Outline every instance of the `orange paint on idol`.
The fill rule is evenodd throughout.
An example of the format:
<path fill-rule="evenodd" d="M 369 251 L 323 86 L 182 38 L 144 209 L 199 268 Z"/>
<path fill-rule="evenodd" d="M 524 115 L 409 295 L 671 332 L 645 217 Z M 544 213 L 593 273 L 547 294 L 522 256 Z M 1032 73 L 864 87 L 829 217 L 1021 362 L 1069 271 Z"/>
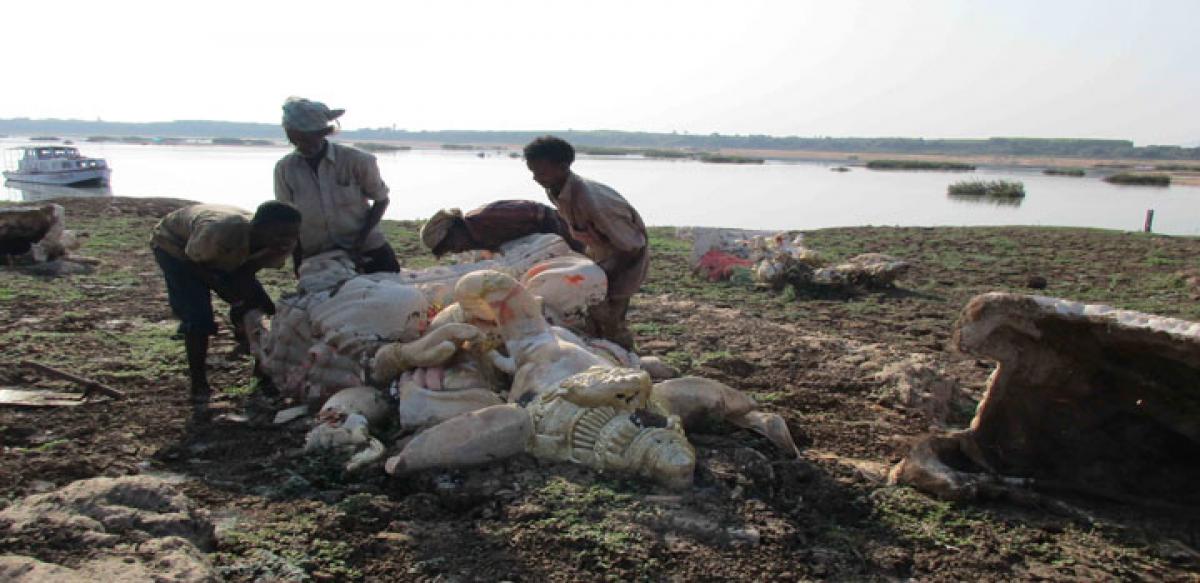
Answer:
<path fill-rule="evenodd" d="M 549 264 L 539 264 L 527 271 L 523 278 L 527 281 L 531 279 L 535 276 L 549 269 Z"/>
<path fill-rule="evenodd" d="M 574 274 L 576 275 L 570 275 L 565 277 L 565 279 L 568 284 L 577 286 L 581 284 L 586 278 L 582 275 Z"/>
<path fill-rule="evenodd" d="M 501 301 L 499 302 L 493 302 L 489 303 L 495 315 L 497 322 L 503 324 L 512 320 L 515 314 L 514 310 L 509 305 L 507 301 Z"/>

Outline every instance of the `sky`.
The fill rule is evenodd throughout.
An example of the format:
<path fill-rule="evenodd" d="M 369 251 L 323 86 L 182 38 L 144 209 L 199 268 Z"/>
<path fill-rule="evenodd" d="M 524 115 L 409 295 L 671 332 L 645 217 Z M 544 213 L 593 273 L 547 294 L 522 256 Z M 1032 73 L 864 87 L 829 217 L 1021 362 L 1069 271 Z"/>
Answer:
<path fill-rule="evenodd" d="M 0 87 L 0 118 L 20 117 L 155 121 L 182 119 L 278 122 L 283 99 L 296 94 L 346 109 L 343 128 L 527 130 L 603 130 L 852 137 L 975 138 L 1001 136 L 1133 139 L 1137 144 L 1200 144 L 1199 92 L 1200 1 L 949 0 L 607 1 L 325 1 L 206 0 L 201 2 L 60 0 L 7 2 L 0 10 L 6 77 Z"/>

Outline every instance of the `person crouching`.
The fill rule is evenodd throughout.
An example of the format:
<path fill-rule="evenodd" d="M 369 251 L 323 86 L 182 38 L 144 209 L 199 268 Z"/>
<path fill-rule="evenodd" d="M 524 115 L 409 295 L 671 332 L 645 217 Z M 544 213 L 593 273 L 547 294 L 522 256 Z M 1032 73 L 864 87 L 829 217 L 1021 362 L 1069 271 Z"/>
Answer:
<path fill-rule="evenodd" d="M 577 175 L 571 168 L 575 158 L 574 148 L 566 141 L 553 136 L 542 136 L 529 143 L 524 150 L 524 158 L 534 181 L 544 188 L 549 199 L 569 228 L 571 237 L 585 244 L 585 254 L 604 270 L 608 278 L 607 299 L 589 309 L 589 335 L 610 339 L 628 350 L 634 350 L 634 337 L 625 320 L 631 297 L 640 289 L 647 276 L 650 262 L 647 230 L 640 215 L 617 191 L 603 184 Z"/>
<path fill-rule="evenodd" d="M 263 268 L 280 268 L 293 252 L 299 237 L 301 214 L 294 206 L 284 202 L 268 201 L 259 206 L 254 214 L 232 206 L 201 204 L 181 208 L 167 215 L 155 227 L 151 243 L 154 255 L 166 281 L 169 305 L 180 322 L 179 333 L 183 336 L 191 386 L 191 397 L 195 414 L 204 412 L 211 397 L 206 370 L 206 360 L 210 336 L 217 332 L 210 292 L 214 292 L 231 306 L 229 318 L 239 344 L 245 341 L 244 316 L 252 310 L 274 315 L 274 304 L 255 276 Z"/>
<path fill-rule="evenodd" d="M 423 244 L 437 256 L 474 250 L 497 251 L 504 243 L 536 233 L 558 234 L 575 252 L 584 253 L 584 246 L 570 236 L 568 227 L 554 208 L 533 201 L 516 199 L 495 201 L 464 213 L 457 208 L 443 209 L 434 214 L 421 228 L 420 235 Z"/>

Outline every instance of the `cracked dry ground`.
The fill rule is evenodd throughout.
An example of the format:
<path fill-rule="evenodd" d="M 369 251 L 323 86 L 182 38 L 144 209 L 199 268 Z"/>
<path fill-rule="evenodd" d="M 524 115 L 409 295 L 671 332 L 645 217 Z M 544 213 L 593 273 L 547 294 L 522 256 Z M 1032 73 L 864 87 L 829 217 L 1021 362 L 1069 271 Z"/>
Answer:
<path fill-rule="evenodd" d="M 333 460 L 289 456 L 303 441 L 303 429 L 233 425 L 189 426 L 182 347 L 174 338 L 163 285 L 146 244 L 153 223 L 183 201 L 117 198 L 67 201 L 68 226 L 90 233 L 82 253 L 105 261 L 95 274 L 50 281 L 0 269 L 0 387 L 68 387 L 10 364 L 26 357 L 95 378 L 128 392 L 129 398 L 67 409 L 0 409 L 0 497 L 7 500 L 90 476 L 153 473 L 167 476 L 218 520 L 220 539 L 211 559 L 229 580 L 578 580 L 855 579 L 1004 580 L 1033 578 L 1195 580 L 1200 572 L 1200 518 L 1196 512 L 1165 511 L 1049 492 L 1037 506 L 1001 500 L 972 505 L 947 503 L 881 483 L 881 473 L 904 453 L 907 442 L 938 424 L 927 411 L 896 396 L 896 383 L 947 383 L 957 395 L 943 413 L 951 426 L 966 423 L 992 366 L 952 352 L 947 345 L 958 310 L 974 293 L 995 290 L 1021 291 L 1029 275 L 1045 276 L 1052 295 L 1200 320 L 1193 277 L 1200 267 L 1200 240 L 1074 229 L 996 228 L 864 228 L 823 230 L 807 234 L 807 245 L 836 259 L 867 251 L 891 252 L 918 265 L 895 291 L 844 296 L 780 293 L 699 281 L 686 271 L 687 243 L 672 238 L 670 229 L 653 229 L 653 273 L 630 315 L 644 354 L 655 354 L 686 372 L 725 381 L 787 418 L 804 453 L 800 461 L 785 460 L 755 434 L 718 425 L 692 437 L 700 456 L 694 489 L 679 493 L 573 466 L 521 457 L 476 470 L 391 479 L 378 472 L 346 477 Z M 224 330 L 212 348 L 212 380 L 227 392 L 221 407 L 236 412 L 248 401 L 250 361 L 231 357 L 232 340 Z M 20 553 L 69 565 L 82 563 L 89 551 L 60 536 L 0 536 L 0 553 Z M 430 263 L 418 248 L 414 223 L 387 223 L 388 237 L 411 267 Z M 265 278 L 275 295 L 292 287 L 287 273 L 274 271 Z"/>

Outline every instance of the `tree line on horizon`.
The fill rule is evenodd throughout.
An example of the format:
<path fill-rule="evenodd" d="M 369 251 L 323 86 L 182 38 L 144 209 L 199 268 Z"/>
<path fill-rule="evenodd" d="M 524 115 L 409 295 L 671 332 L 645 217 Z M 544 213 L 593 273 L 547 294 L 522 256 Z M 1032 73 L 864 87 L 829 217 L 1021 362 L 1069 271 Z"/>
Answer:
<path fill-rule="evenodd" d="M 550 132 L 580 146 L 617 148 L 710 150 L 729 149 L 791 150 L 860 153 L 1041 156 L 1175 160 L 1200 160 L 1200 148 L 1169 145 L 1136 146 L 1131 140 L 1100 139 L 995 137 L 983 139 L 933 139 L 893 137 L 855 138 L 707 134 L 642 132 L 609 130 L 510 131 L 466 130 L 412 131 L 386 128 L 339 131 L 345 139 L 432 142 L 450 144 L 495 145 L 522 144 Z M 15 118 L 0 120 L 0 134 L 43 135 L 89 135 L 212 138 L 261 138 L 284 140 L 279 124 L 194 120 L 140 123 L 76 120 Z"/>

